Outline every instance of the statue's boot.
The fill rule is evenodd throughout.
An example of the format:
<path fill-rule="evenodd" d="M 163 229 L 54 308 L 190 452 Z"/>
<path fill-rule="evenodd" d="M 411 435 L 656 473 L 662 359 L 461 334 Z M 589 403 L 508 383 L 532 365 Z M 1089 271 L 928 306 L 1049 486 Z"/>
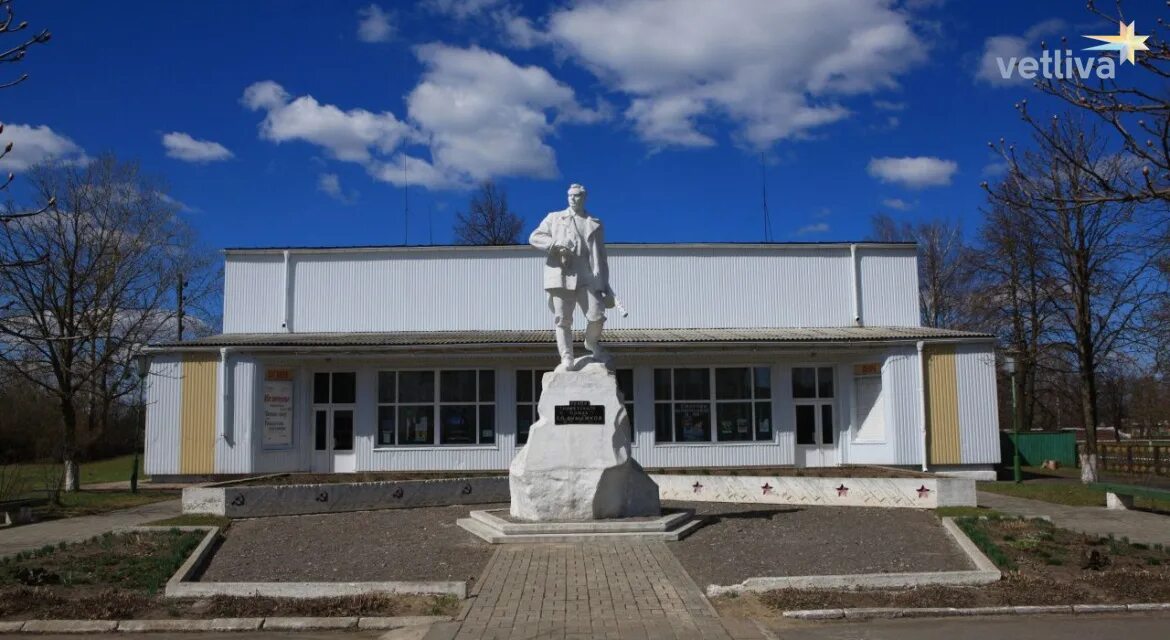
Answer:
<path fill-rule="evenodd" d="M 585 331 L 584 342 L 585 348 L 591 353 L 595 360 L 602 361 L 607 361 L 609 358 L 609 354 L 600 344 L 600 339 L 604 325 L 604 320 L 588 321 Z"/>
<path fill-rule="evenodd" d="M 557 325 L 555 329 L 557 348 L 561 361 L 561 366 L 565 369 L 571 369 L 574 363 L 573 348 L 573 339 L 571 326 L 561 326 Z"/>

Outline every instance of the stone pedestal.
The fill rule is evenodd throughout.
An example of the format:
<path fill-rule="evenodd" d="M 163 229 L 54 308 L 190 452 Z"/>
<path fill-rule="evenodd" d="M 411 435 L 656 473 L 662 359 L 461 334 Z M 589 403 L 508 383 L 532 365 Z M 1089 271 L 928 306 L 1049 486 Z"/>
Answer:
<path fill-rule="evenodd" d="M 515 518 L 530 521 L 581 520 L 650 516 L 658 516 L 661 512 L 658 487 L 630 455 L 629 422 L 613 373 L 600 363 L 591 363 L 576 371 L 559 370 L 545 374 L 538 408 L 539 420 L 531 427 L 527 444 L 512 461 L 510 468 L 511 515 Z M 561 408 L 562 422 L 587 422 L 583 424 L 556 424 L 557 406 Z"/>

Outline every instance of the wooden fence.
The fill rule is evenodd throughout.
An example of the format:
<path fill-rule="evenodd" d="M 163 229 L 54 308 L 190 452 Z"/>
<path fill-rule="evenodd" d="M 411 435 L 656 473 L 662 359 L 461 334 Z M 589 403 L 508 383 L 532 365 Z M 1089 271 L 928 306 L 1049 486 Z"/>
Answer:
<path fill-rule="evenodd" d="M 1148 474 L 1170 476 L 1170 442 L 1156 443 L 1102 443 L 1098 442 L 1098 470 L 1125 472 L 1137 474 Z M 1078 443 L 1078 452 L 1083 452 L 1083 443 Z"/>

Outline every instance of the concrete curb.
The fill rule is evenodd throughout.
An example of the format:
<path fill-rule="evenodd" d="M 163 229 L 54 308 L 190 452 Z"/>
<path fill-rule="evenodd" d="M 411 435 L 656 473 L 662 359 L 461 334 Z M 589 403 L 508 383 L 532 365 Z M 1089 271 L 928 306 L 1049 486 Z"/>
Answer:
<path fill-rule="evenodd" d="M 1087 604 L 1036 606 L 1007 606 L 960 608 L 854 608 L 832 609 L 794 610 L 782 612 L 785 618 L 813 621 L 844 619 L 852 620 L 923 617 L 954 617 L 1010 615 L 1063 614 L 1076 614 L 1085 615 L 1101 613 L 1112 613 L 1164 611 L 1170 611 L 1170 603 L 1137 603 L 1133 604 Z"/>
<path fill-rule="evenodd" d="M 906 588 L 929 585 L 956 586 L 967 586 L 987 584 L 999 581 L 1003 575 L 996 567 L 961 530 L 952 518 L 942 518 L 942 526 L 976 568 L 976 570 L 925 572 L 858 574 L 811 576 L 758 577 L 749 578 L 736 585 L 709 585 L 706 589 L 706 596 L 713 597 L 733 593 L 758 592 L 782 589 L 798 589 L 802 590 L 821 589 L 877 589 Z"/>
<path fill-rule="evenodd" d="M 448 622 L 451 618 L 438 616 L 397 616 L 391 617 L 297 617 L 131 620 L 39 620 L 0 622 L 0 632 L 10 633 L 65 634 L 124 632 L 129 633 L 174 632 L 224 632 L 270 630 L 297 631 L 308 630 L 336 630 L 340 629 L 389 630 Z"/>

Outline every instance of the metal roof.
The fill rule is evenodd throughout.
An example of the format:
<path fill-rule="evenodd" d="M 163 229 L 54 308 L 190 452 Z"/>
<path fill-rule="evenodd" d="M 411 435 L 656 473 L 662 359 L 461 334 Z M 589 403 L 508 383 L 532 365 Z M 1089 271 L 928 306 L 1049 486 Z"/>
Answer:
<path fill-rule="evenodd" d="M 846 249 L 853 245 L 870 249 L 900 249 L 915 248 L 915 242 L 856 241 L 808 241 L 804 242 L 776 242 L 770 243 L 748 242 L 681 242 L 667 243 L 607 242 L 606 247 L 624 249 L 733 249 L 740 250 L 763 249 Z M 433 244 L 429 245 L 364 245 L 342 246 L 286 246 L 228 247 L 221 250 L 225 254 L 249 254 L 280 253 L 287 251 L 294 253 L 335 253 L 380 252 L 461 251 L 534 251 L 528 244 L 502 245 L 454 245 Z"/>
<path fill-rule="evenodd" d="M 220 334 L 179 342 L 164 343 L 152 346 L 154 350 L 192 349 L 225 347 L 242 348 L 344 348 L 357 347 L 382 348 L 545 345 L 555 343 L 553 330 L 516 330 L 512 331 L 437 331 L 429 332 Z M 994 338 L 989 334 L 924 327 L 828 327 L 822 328 L 639 329 L 606 329 L 604 336 L 605 343 L 617 345 L 792 343 L 845 343 L 938 340 L 984 340 Z M 577 339 L 582 337 L 578 330 Z"/>

